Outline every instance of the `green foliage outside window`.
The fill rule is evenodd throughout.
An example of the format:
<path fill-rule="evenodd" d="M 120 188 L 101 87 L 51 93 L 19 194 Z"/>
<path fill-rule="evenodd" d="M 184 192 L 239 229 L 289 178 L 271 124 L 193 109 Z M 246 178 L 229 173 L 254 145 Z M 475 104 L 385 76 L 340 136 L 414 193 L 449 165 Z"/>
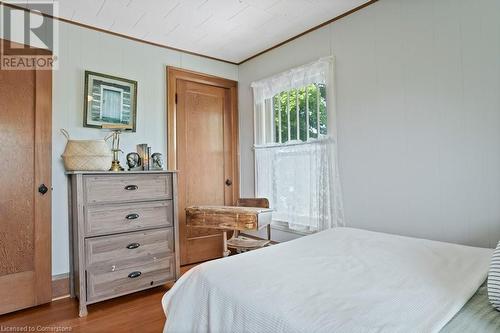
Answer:
<path fill-rule="evenodd" d="M 274 96 L 273 101 L 274 124 L 275 142 L 280 143 L 280 131 L 281 133 L 281 143 L 289 142 L 289 136 L 288 125 L 290 125 L 290 140 L 294 140 L 307 141 L 308 133 L 310 138 L 318 138 L 318 110 L 319 112 L 319 134 L 327 135 L 326 85 L 322 84 L 311 84 L 306 87 L 283 92 Z M 297 103 L 299 116 L 297 120 Z M 297 134 L 297 124 L 300 129 Z M 290 118 L 288 121 L 288 114 Z M 287 105 L 289 109 L 288 113 Z"/>

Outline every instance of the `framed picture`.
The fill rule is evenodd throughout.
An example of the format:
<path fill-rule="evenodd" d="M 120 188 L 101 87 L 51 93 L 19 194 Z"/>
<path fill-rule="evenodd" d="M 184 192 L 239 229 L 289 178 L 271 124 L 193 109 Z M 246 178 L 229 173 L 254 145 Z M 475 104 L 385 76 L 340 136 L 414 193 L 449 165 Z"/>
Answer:
<path fill-rule="evenodd" d="M 114 128 L 136 132 L 137 81 L 130 80 L 109 75 L 89 71 L 85 71 L 84 114 L 84 127 L 107 128 Z"/>

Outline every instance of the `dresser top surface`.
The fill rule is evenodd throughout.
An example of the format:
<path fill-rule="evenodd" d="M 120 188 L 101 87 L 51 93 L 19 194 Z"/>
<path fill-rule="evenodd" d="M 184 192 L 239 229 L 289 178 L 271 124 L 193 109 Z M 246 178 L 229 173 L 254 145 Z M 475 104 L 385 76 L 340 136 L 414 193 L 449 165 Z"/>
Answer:
<path fill-rule="evenodd" d="M 80 174 L 85 175 L 117 175 L 138 174 L 159 174 L 176 173 L 179 171 L 175 170 L 150 170 L 146 171 L 122 171 L 118 172 L 108 171 L 66 171 L 65 174 L 68 175 L 76 175 Z"/>

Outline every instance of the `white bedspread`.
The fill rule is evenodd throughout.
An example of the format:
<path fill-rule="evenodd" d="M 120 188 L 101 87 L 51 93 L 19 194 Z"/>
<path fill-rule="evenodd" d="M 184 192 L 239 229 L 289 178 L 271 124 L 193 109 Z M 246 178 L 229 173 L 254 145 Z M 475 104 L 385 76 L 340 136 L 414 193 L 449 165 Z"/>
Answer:
<path fill-rule="evenodd" d="M 194 268 L 185 274 L 164 297 L 162 301 L 167 317 L 164 332 L 350 332 L 437 332 L 452 318 L 474 293 L 486 278 L 492 250 L 378 233 L 348 228 L 337 228 L 259 250 L 205 263 Z"/>

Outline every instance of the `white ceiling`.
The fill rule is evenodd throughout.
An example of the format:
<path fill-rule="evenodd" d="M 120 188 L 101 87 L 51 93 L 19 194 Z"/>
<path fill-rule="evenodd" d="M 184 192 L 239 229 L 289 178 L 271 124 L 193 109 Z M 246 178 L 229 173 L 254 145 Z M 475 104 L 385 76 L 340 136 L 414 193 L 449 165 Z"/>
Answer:
<path fill-rule="evenodd" d="M 264 50 L 348 11 L 368 1 L 364 0 L 59 0 L 59 17 L 148 41 L 209 56 L 232 62 L 238 63 Z"/>

